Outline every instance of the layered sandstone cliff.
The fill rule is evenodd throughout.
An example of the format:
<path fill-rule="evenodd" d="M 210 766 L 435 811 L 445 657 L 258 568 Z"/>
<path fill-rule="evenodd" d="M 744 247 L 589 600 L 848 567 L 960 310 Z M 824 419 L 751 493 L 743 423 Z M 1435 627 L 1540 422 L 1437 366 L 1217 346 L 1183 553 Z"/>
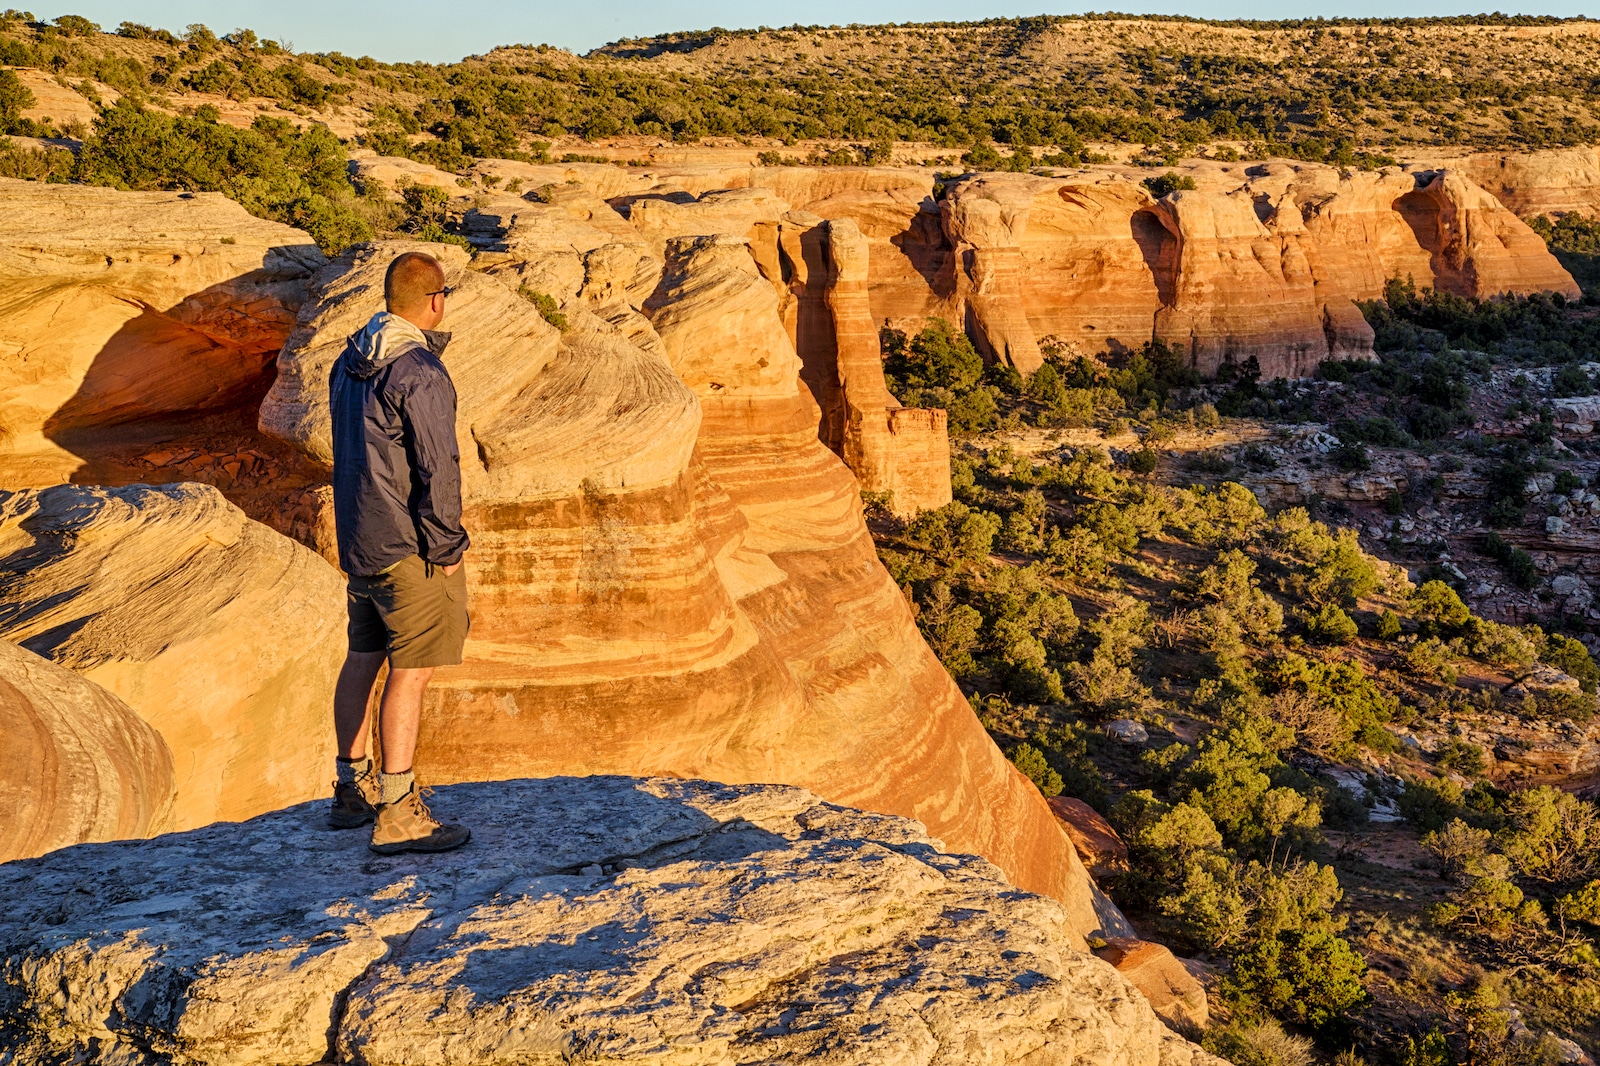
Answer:
<path fill-rule="evenodd" d="M 1579 289 L 1533 231 L 1481 189 L 1451 171 L 1353 173 L 1315 164 L 1273 164 L 1179 168 L 1197 187 L 1154 198 L 1128 174 L 1092 170 L 1055 179 L 1020 175 L 979 175 L 953 184 L 942 202 L 969 330 L 989 354 L 1027 371 L 1038 364 L 1038 342 L 1044 338 L 1082 352 L 1116 355 L 1155 339 L 1173 346 L 1204 374 L 1255 358 L 1267 377 L 1304 376 L 1325 358 L 1370 358 L 1372 333 L 1352 301 L 1379 297 L 1388 278 L 1411 276 L 1419 286 L 1474 297 L 1553 291 L 1576 297 Z"/>
<path fill-rule="evenodd" d="M 454 273 L 476 300 L 445 354 L 462 398 L 458 425 L 473 549 L 467 564 L 476 618 L 464 665 L 437 674 L 424 724 L 419 768 L 435 781 L 566 773 L 650 772 L 738 781 L 780 780 L 803 785 L 835 801 L 922 818 L 951 846 L 987 855 L 1023 885 L 1069 901 L 1079 933 L 1121 928 L 1121 918 L 1095 890 L 1035 789 L 1002 758 L 917 632 L 901 595 L 876 559 L 851 472 L 818 440 L 818 410 L 799 380 L 800 362 L 779 314 L 780 298 L 741 237 L 713 236 L 665 238 L 662 281 L 637 308 L 611 288 L 613 323 L 571 298 L 566 332 L 549 328 L 507 284 L 468 272 Z M 381 266 L 394 246 L 353 252 L 321 273 L 261 419 L 263 428 L 318 456 L 326 446 L 326 399 L 317 387 L 345 334 L 381 304 Z"/>
<path fill-rule="evenodd" d="M 1490 194 L 1519 217 L 1567 214 L 1600 215 L 1600 147 L 1583 146 L 1525 152 L 1468 152 L 1445 150 L 1422 153 L 1417 160 L 1418 165 L 1455 170 Z"/>
<path fill-rule="evenodd" d="M 372 861 L 360 833 L 328 833 L 314 804 L 134 844 L 63 850 L 38 860 L 0 865 L 0 937 L 11 953 L 0 973 L 0 1059 L 23 1066 L 173 1061 L 253 1066 L 290 1062 L 481 1066 L 597 1060 L 620 1063 L 1034 1063 L 1044 1066 L 1222 1066 L 1160 1024 L 1148 1003 L 1110 965 L 1067 946 L 1068 917 L 1055 901 L 1018 892 L 981 858 L 945 853 L 915 822 L 836 807 L 796 788 L 602 777 L 452 786 L 434 795 L 441 815 L 469 815 L 477 831 L 470 850 Z"/>
<path fill-rule="evenodd" d="M 1554 291 L 1575 297 L 1577 286 L 1518 216 L 1472 179 L 1489 171 L 1476 159 L 1367 172 L 1296 162 L 1201 164 L 1173 168 L 1196 186 L 1157 198 L 1142 184 L 1149 171 L 1107 165 L 1040 175 L 980 174 L 936 182 L 932 172 L 883 168 L 833 168 L 673 166 L 626 170 L 591 164 L 517 169 L 551 182 L 528 196 L 557 203 L 588 198 L 583 222 L 598 225 L 600 196 L 628 218 L 634 232 L 659 251 L 669 237 L 723 232 L 747 239 L 760 270 L 781 289 L 797 290 L 797 258 L 783 253 L 785 221 L 803 230 L 828 222 L 852 222 L 866 240 L 869 267 L 864 305 L 874 325 L 915 331 L 935 316 L 964 327 L 984 355 L 1030 372 L 1040 364 L 1044 349 L 1116 357 L 1156 339 L 1175 347 L 1202 373 L 1255 357 L 1267 377 L 1307 375 L 1322 359 L 1371 358 L 1371 332 L 1353 301 L 1377 298 L 1390 278 L 1411 276 L 1418 286 L 1474 297 Z M 1519 205 L 1544 196 L 1533 176 L 1506 171 L 1495 188 L 1523 181 Z M 819 394 L 825 438 L 844 454 L 828 395 Z M 1574 156 L 1545 166 L 1577 174 L 1593 162 Z M 871 478 L 871 462 L 851 468 Z M 796 338 L 804 359 L 813 349 Z"/>
<path fill-rule="evenodd" d="M 892 511 L 907 517 L 951 502 L 949 442 L 945 411 L 905 408 L 887 393 L 877 327 L 870 310 L 870 244 L 853 221 L 841 218 L 826 225 L 827 271 L 824 298 L 832 342 L 831 376 L 840 401 L 835 410 L 838 446 L 834 448 L 858 478 L 864 492 L 887 493 Z M 836 432 L 826 416 L 822 422 L 825 442 Z M 828 378 L 826 349 L 816 376 Z"/>

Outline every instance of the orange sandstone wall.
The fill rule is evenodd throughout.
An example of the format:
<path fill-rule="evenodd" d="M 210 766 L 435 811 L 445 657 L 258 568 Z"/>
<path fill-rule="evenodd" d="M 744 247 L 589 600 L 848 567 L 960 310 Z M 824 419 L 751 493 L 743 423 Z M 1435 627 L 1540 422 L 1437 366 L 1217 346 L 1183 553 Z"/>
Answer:
<path fill-rule="evenodd" d="M 1069 901 L 1081 936 L 1101 928 L 1104 904 L 1036 789 L 1003 758 L 920 635 L 900 592 L 876 558 L 854 476 L 818 437 L 819 411 L 800 381 L 801 363 L 784 325 L 780 294 L 740 236 L 661 237 L 666 262 L 660 283 L 637 309 L 624 309 L 608 284 L 568 301 L 569 328 L 558 336 L 537 320 L 515 325 L 523 301 L 503 284 L 479 276 L 472 319 L 444 323 L 458 332 L 447 355 L 463 399 L 459 429 L 474 546 L 467 563 L 475 622 L 463 665 L 438 672 L 425 718 L 417 766 L 425 779 L 447 781 L 574 773 L 645 773 L 801 784 L 835 801 L 917 817 L 952 848 L 984 854 L 1021 886 Z M 263 410 L 262 426 L 314 453 L 326 435 L 326 403 L 311 386 L 343 331 L 377 304 L 378 267 L 391 249 L 351 255 L 325 272 L 284 357 L 283 387 Z"/>

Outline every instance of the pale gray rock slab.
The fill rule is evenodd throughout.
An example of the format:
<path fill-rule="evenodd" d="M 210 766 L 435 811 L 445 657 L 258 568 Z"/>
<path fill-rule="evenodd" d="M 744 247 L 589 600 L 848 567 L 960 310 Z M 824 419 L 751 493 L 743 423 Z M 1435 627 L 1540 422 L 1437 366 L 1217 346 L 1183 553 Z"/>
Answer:
<path fill-rule="evenodd" d="M 366 832 L 326 830 L 320 802 L 139 842 L 82 845 L 1 866 L 0 1063 L 269 1064 L 345 1061 L 365 1064 L 656 1063 L 991 1063 L 1200 1064 L 1210 1058 L 1162 1026 L 1144 999 L 1108 964 L 1070 949 L 1059 903 L 1013 889 L 985 859 L 943 853 L 916 822 L 828 805 L 797 787 L 597 776 L 453 785 L 432 796 L 436 814 L 470 823 L 474 842 L 454 854 L 377 857 L 366 849 Z"/>

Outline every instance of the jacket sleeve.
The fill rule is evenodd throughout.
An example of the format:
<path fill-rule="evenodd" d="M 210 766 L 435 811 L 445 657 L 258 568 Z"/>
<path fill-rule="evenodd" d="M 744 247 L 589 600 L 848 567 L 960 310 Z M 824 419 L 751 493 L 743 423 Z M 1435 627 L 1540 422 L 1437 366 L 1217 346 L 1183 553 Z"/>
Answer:
<path fill-rule="evenodd" d="M 417 527 L 419 554 L 430 563 L 446 567 L 459 562 L 469 545 L 469 537 L 462 525 L 461 483 L 456 428 L 456 393 L 447 373 L 438 365 L 419 360 L 420 367 L 404 391 L 400 408 L 402 426 L 413 469 L 411 508 Z"/>

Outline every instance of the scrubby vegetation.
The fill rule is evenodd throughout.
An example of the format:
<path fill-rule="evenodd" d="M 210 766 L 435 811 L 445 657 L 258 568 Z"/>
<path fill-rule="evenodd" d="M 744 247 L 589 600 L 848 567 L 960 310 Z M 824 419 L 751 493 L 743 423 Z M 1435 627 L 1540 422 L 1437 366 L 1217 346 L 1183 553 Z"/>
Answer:
<path fill-rule="evenodd" d="M 1234 1018 L 1206 1041 L 1239 1061 L 1304 1062 L 1342 1052 L 1372 1061 L 1523 1062 L 1529 1046 L 1506 1037 L 1504 1004 L 1548 1002 L 1535 1021 L 1567 1031 L 1600 1031 L 1600 1009 L 1572 1017 L 1566 996 L 1600 986 L 1600 883 L 1592 854 L 1600 811 L 1551 787 L 1508 792 L 1489 783 L 1486 752 L 1452 733 L 1460 713 L 1509 714 L 1532 720 L 1586 719 L 1600 672 L 1580 642 L 1533 625 L 1509 626 L 1475 616 L 1449 583 L 1410 577 L 1362 549 L 1354 533 L 1291 508 L 1270 515 L 1241 484 L 1178 488 L 1140 476 L 1133 451 L 1119 463 L 1097 446 L 1054 446 L 1027 426 L 1055 426 L 1060 391 L 1100 388 L 1105 394 L 1071 400 L 1082 417 L 1144 403 L 1171 419 L 1176 391 L 1193 400 L 1193 382 L 1163 381 L 1161 352 L 1139 353 L 1146 370 L 1100 367 L 1092 385 L 1060 357 L 1027 379 L 990 369 L 942 322 L 911 338 L 885 334 L 886 366 L 902 399 L 962 407 L 949 505 L 905 523 L 876 519 L 880 556 L 913 605 L 919 626 L 1001 747 L 1045 795 L 1073 794 L 1106 813 L 1130 847 L 1132 868 L 1107 886 L 1140 927 L 1220 968 L 1219 994 Z M 1431 872 L 1406 875 L 1397 905 L 1391 874 L 1364 854 L 1383 809 L 1405 818 L 1385 833 L 1402 837 Z M 1427 364 L 1354 370 L 1391 375 L 1400 394 L 1450 413 L 1460 408 L 1451 377 L 1439 383 Z M 1491 679 L 1522 676 L 1540 662 L 1583 679 L 1584 688 L 1505 696 Z M 1341 433 L 1390 445 L 1417 440 L 1391 421 L 1343 426 Z M 1458 977 L 1424 978 L 1402 945 L 1421 945 Z M 1127 745 L 1101 728 L 1124 717 L 1144 724 L 1150 742 Z M 1425 752 L 1406 737 L 1438 735 Z"/>
<path fill-rule="evenodd" d="M 1045 365 L 1025 379 L 1011 367 L 985 363 L 966 334 L 935 318 L 913 338 L 888 327 L 879 333 L 887 383 L 891 393 L 905 405 L 946 408 L 952 434 L 959 436 L 1024 425 L 1058 428 L 1107 424 L 1130 416 L 1146 424 L 1148 440 L 1157 442 L 1175 419 L 1185 425 L 1215 426 L 1219 416 L 1214 406 L 1201 402 L 1180 407 L 1173 403 L 1174 392 L 1198 385 L 1201 380 L 1178 353 L 1158 340 L 1111 362 L 1079 355 L 1052 337 L 1044 340 Z"/>
<path fill-rule="evenodd" d="M 867 164 L 886 160 L 895 142 L 932 144 L 947 162 L 1012 169 L 1086 162 L 1096 141 L 1141 146 L 1137 161 L 1161 167 L 1202 149 L 1220 160 L 1278 155 L 1358 167 L 1392 162 L 1379 145 L 1454 144 L 1543 147 L 1600 139 L 1591 103 L 1600 57 L 1589 35 L 1562 35 L 1563 20 L 1492 16 L 1463 19 L 1217 23 L 1161 17 L 1058 16 L 879 27 L 803 27 L 745 32 L 720 30 L 620 41 L 581 58 L 541 44 L 507 47 L 454 64 L 390 63 L 336 53 L 299 54 L 246 28 L 221 36 L 199 23 L 180 31 L 125 22 L 112 33 L 73 14 L 45 22 L 11 10 L 0 21 L 0 64 L 40 68 L 73 85 L 97 82 L 142 103 L 179 90 L 239 101 L 270 101 L 285 111 L 310 116 L 336 105 L 359 105 L 372 117 L 363 141 L 383 153 L 411 155 L 450 170 L 475 157 L 545 158 L 552 138 L 637 136 L 691 141 L 710 136 L 836 143 L 800 154 L 772 149 L 768 161 Z M 18 127 L 0 80 L 0 132 L 39 134 Z M 1523 29 L 1520 39 L 1496 31 L 1508 25 Z"/>
<path fill-rule="evenodd" d="M 918 625 L 999 745 L 1044 795 L 1075 795 L 1109 816 L 1135 860 L 1108 888 L 1140 927 L 1213 964 L 1229 1016 L 1205 1040 L 1238 1065 L 1545 1063 L 1549 1044 L 1515 1037 L 1506 1004 L 1515 999 L 1529 1025 L 1600 1038 L 1600 818 L 1591 802 L 1547 786 L 1512 789 L 1490 780 L 1497 754 L 1467 722 L 1577 729 L 1594 714 L 1600 670 L 1558 606 L 1514 626 L 1473 614 L 1444 545 L 1399 541 L 1400 522 L 1437 498 L 1439 477 L 1465 472 L 1482 479 L 1471 542 L 1519 589 L 1544 591 L 1543 564 L 1519 540 L 1539 497 L 1583 487 L 1569 466 L 1582 441 L 1558 455 L 1549 398 L 1593 395 L 1600 341 L 1600 221 L 1573 215 L 1530 220 L 1588 294 L 1469 301 L 1397 278 L 1362 309 L 1375 331 L 1379 361 L 1323 364 L 1318 383 L 1264 382 L 1257 362 L 1226 363 L 1209 383 L 1159 340 L 1103 361 L 1045 337 L 1043 366 L 1029 376 L 985 361 L 957 323 L 880 335 L 887 383 L 901 403 L 945 408 L 953 436 L 952 503 L 903 523 L 875 512 L 879 554 L 912 605 Z M 1197 150 L 1226 161 L 1276 154 L 1361 167 L 1389 163 L 1383 145 L 1450 144 L 1541 147 L 1600 140 L 1593 103 L 1600 53 L 1591 36 L 1534 33 L 1586 24 L 1522 18 L 1236 23 L 1098 16 L 937 25 L 704 32 L 617 43 L 581 59 L 541 45 L 509 48 L 454 64 L 391 64 L 333 53 L 303 56 L 253 33 L 122 25 L 111 35 L 77 15 L 44 22 L 13 11 L 0 16 L 0 64 L 45 70 L 98 107 L 89 126 L 23 117 L 37 102 L 17 74 L 0 69 L 0 135 L 74 139 L 82 148 L 23 149 L 0 136 L 0 175 L 121 188 L 222 191 L 256 214 L 304 227 L 330 253 L 379 233 L 455 243 L 443 188 L 352 186 L 345 146 L 321 123 L 335 105 L 362 109 L 361 146 L 459 171 L 479 157 L 548 160 L 554 138 L 765 138 L 762 164 L 869 165 L 891 161 L 905 141 L 930 145 L 941 164 L 1016 170 L 1092 162 L 1095 143 L 1138 145 L 1152 196 L 1180 195 L 1194 180 L 1160 169 Z M 1330 505 L 1269 511 L 1235 478 L 1274 467 L 1271 442 L 1188 459 L 1182 486 L 1165 449 L 1174 436 L 1245 418 L 1307 424 L 1327 436 L 1326 469 L 1362 475 L 1387 450 L 1444 459 L 1382 501 L 1393 535 L 1383 562 Z M 524 287 L 520 293 L 557 329 L 568 325 L 552 296 Z M 1150 742 L 1125 744 L 1103 728 L 1121 718 L 1140 722 Z M 1484 432 L 1486 387 L 1500 380 L 1494 420 L 1515 432 Z M 222 121 L 232 105 L 250 106 L 248 126 Z M 569 161 L 603 160 L 598 151 L 556 152 Z"/>

